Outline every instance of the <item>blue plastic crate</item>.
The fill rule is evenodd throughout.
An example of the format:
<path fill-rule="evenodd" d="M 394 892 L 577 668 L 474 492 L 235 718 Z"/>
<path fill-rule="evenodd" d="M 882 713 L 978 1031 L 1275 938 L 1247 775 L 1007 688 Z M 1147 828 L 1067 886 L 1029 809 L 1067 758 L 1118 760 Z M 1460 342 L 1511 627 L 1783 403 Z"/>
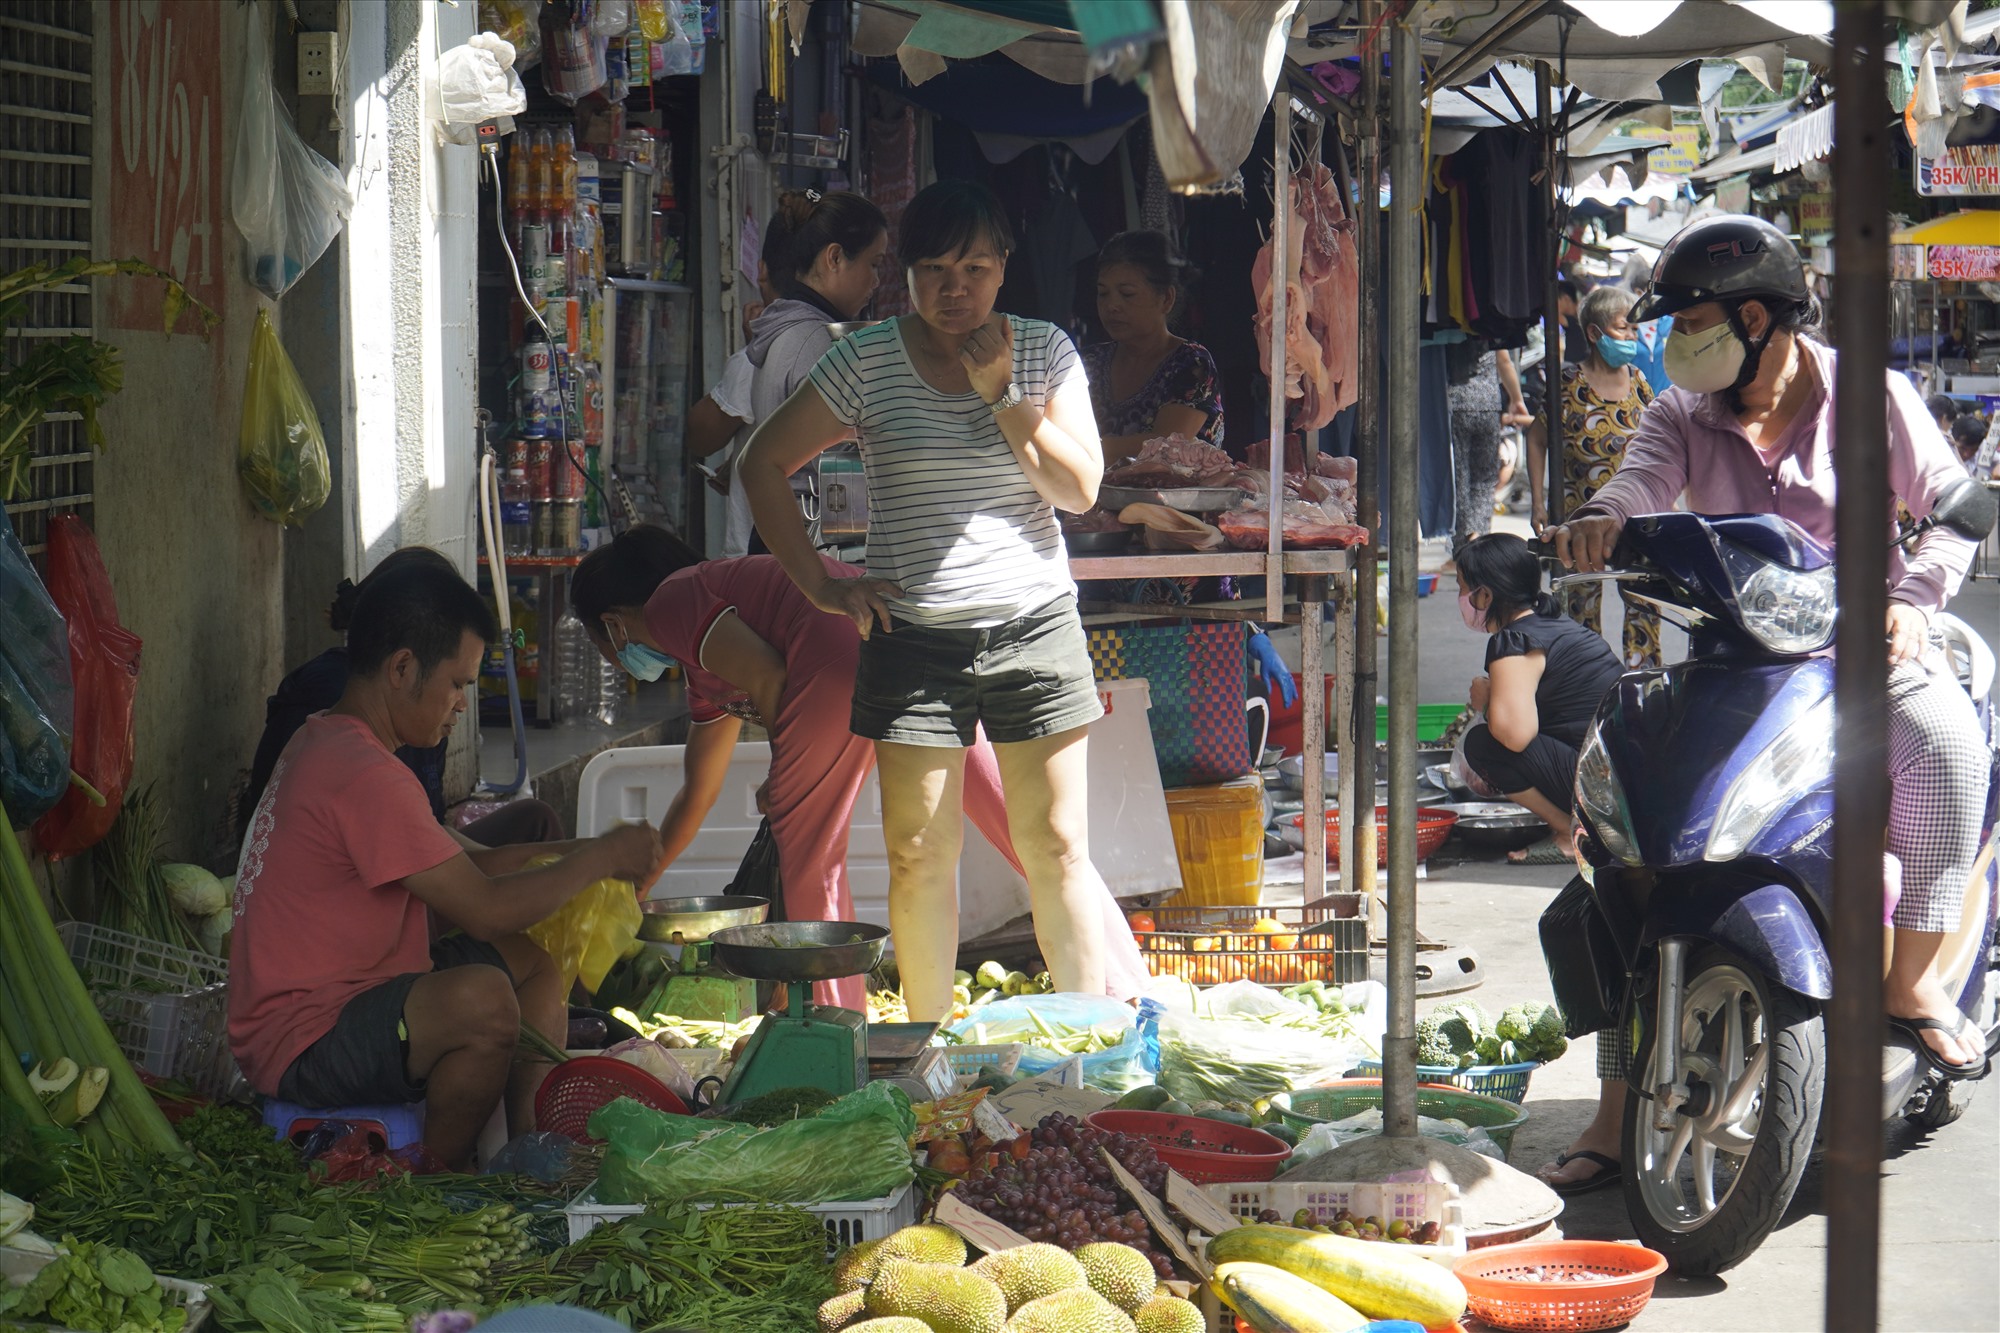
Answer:
<path fill-rule="evenodd" d="M 1532 1072 L 1539 1066 L 1533 1062 L 1474 1067 L 1465 1068 L 1418 1065 L 1417 1070 L 1420 1082 L 1446 1085 L 1499 1098 L 1518 1105 L 1524 1101 Z M 1378 1078 L 1382 1077 L 1382 1065 L 1375 1061 L 1363 1061 L 1349 1072 L 1352 1077 Z"/>

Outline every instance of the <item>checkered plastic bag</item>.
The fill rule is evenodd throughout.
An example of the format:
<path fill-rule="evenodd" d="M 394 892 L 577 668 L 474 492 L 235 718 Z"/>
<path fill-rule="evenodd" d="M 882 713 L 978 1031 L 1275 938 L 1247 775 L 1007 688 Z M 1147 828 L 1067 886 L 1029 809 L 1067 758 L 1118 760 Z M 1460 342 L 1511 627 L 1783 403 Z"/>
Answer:
<path fill-rule="evenodd" d="M 1237 622 L 1192 622 L 1175 625 L 1103 627 L 1089 631 L 1089 649 L 1096 677 L 1101 680 L 1145 678 L 1149 683 L 1150 701 L 1149 722 L 1164 787 L 1225 782 L 1255 771 L 1245 714 L 1248 691 L 1247 628 Z"/>

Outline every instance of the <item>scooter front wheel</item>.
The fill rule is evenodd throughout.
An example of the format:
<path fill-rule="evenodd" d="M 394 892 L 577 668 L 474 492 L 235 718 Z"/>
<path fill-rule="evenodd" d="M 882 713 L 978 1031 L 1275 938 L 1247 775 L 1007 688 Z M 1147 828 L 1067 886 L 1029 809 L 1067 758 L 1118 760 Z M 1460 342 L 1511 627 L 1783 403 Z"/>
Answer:
<path fill-rule="evenodd" d="M 1816 1135 L 1825 1068 L 1823 1020 L 1816 1003 L 1777 986 L 1733 953 L 1711 947 L 1691 957 L 1681 1013 L 1681 1063 L 1676 1077 L 1691 1095 L 1664 1130 L 1655 1126 L 1652 1097 L 1628 1096 L 1623 1133 L 1624 1195 L 1639 1238 L 1685 1276 L 1707 1276 L 1726 1270 L 1752 1253 L 1781 1220 L 1799 1184 Z M 1655 1023 L 1650 1002 L 1644 1012 L 1645 1040 L 1634 1058 L 1635 1083 L 1652 1091 L 1651 1049 Z"/>

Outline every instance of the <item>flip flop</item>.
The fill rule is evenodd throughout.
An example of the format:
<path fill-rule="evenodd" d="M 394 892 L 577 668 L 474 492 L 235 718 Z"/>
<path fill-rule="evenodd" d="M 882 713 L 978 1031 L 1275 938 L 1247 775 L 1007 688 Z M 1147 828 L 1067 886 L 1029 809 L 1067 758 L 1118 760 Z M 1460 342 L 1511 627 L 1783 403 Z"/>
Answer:
<path fill-rule="evenodd" d="M 1958 1040 L 1964 1040 L 1970 1024 L 1963 1013 L 1956 1015 L 1953 1022 L 1927 1018 L 1904 1018 L 1891 1016 L 1888 1020 L 1889 1027 L 1906 1035 L 1913 1044 L 1916 1055 L 1937 1074 L 1949 1080 L 1976 1081 L 1985 1078 L 1991 1070 L 1991 1056 L 1983 1058 L 1977 1063 L 1952 1063 L 1941 1056 L 1921 1037 L 1924 1031 L 1942 1032 Z"/>
<path fill-rule="evenodd" d="M 1552 1167 L 1559 1170 L 1572 1161 L 1580 1160 L 1599 1166 L 1600 1170 L 1593 1175 L 1577 1180 L 1561 1182 L 1551 1181 L 1544 1176 L 1537 1176 L 1559 1196 L 1567 1198 L 1591 1193 L 1619 1184 L 1622 1179 L 1622 1166 L 1620 1162 L 1604 1154 L 1588 1150 L 1559 1154 Z"/>
<path fill-rule="evenodd" d="M 1573 863 L 1574 855 L 1565 852 L 1550 838 L 1545 838 L 1527 848 L 1519 858 L 1510 853 L 1507 858 L 1507 864 L 1534 866 L 1567 865 Z"/>

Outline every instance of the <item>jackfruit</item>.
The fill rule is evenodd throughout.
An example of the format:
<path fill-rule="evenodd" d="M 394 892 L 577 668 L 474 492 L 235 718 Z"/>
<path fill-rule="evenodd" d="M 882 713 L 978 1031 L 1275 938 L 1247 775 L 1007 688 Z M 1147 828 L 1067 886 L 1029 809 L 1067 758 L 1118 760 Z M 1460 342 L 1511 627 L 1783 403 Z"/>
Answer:
<path fill-rule="evenodd" d="M 835 1296 L 822 1303 L 817 1312 L 817 1320 L 820 1333 L 839 1333 L 853 1323 L 865 1317 L 865 1289 L 858 1286 L 852 1290 Z"/>
<path fill-rule="evenodd" d="M 883 1239 L 876 1266 L 892 1258 L 961 1267 L 966 1263 L 967 1255 L 965 1243 L 958 1233 L 942 1225 L 929 1223 L 907 1226 Z"/>
<path fill-rule="evenodd" d="M 1140 1306 L 1134 1318 L 1137 1333 L 1206 1333 L 1207 1324 L 1200 1308 L 1188 1301 L 1172 1296 L 1156 1296 Z"/>
<path fill-rule="evenodd" d="M 968 1270 L 987 1278 L 999 1286 L 1006 1298 L 1010 1316 L 1028 1302 L 1059 1291 L 1088 1288 L 1084 1270 L 1070 1254 L 1055 1245 L 1037 1242 L 988 1254 Z"/>
<path fill-rule="evenodd" d="M 858 1324 L 849 1325 L 843 1333 L 934 1333 L 930 1326 L 920 1319 L 904 1316 L 870 1318 Z"/>
<path fill-rule="evenodd" d="M 1135 1325 L 1127 1314 L 1094 1292 L 1086 1290 L 1068 1290 L 1042 1297 L 1023 1306 L 1005 1326 L 1005 1333 L 1135 1333 Z"/>
<path fill-rule="evenodd" d="M 841 1253 L 834 1262 L 832 1274 L 836 1290 L 843 1293 L 860 1288 L 871 1280 L 881 1261 L 882 1240 L 870 1240 L 860 1242 Z"/>
<path fill-rule="evenodd" d="M 1075 1251 L 1074 1257 L 1082 1267 L 1091 1290 L 1129 1314 L 1152 1297 L 1158 1281 L 1157 1275 L 1150 1260 L 1142 1253 L 1130 1246 L 1113 1242 L 1099 1242 L 1086 1245 Z"/>
<path fill-rule="evenodd" d="M 986 1278 L 959 1267 L 886 1258 L 867 1289 L 865 1307 L 870 1316 L 882 1317 L 902 1315 L 921 1320 L 935 1333 L 1000 1333 L 1007 1320 L 1006 1299 L 998 1286 Z"/>

